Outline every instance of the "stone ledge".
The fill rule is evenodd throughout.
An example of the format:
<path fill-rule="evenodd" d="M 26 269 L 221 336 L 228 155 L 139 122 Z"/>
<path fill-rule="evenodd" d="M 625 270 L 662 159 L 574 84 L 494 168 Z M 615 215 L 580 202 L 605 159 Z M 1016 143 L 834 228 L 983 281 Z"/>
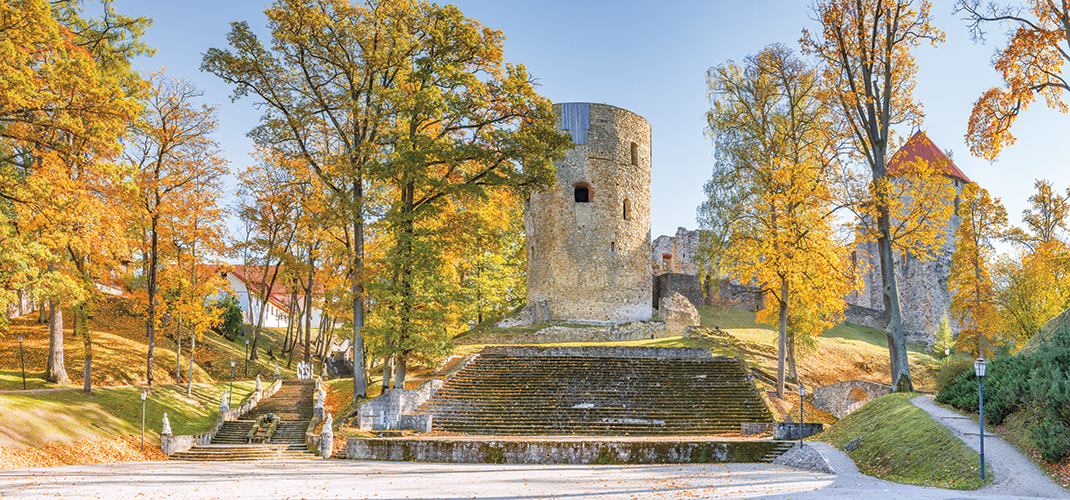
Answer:
<path fill-rule="evenodd" d="M 670 347 L 642 347 L 608 346 L 545 347 L 539 346 L 489 346 L 482 351 L 481 355 L 499 355 L 517 357 L 617 357 L 623 358 L 642 357 L 669 359 L 733 359 L 722 357 L 714 358 L 708 349 L 702 348 Z"/>
<path fill-rule="evenodd" d="M 674 463 L 757 463 L 778 446 L 779 442 L 767 440 L 718 441 L 705 439 L 623 440 L 590 438 L 576 439 L 561 439 L 547 438 L 535 440 L 496 439 L 492 437 L 476 439 L 351 438 L 347 440 L 346 458 L 356 460 L 407 461 L 457 463 L 538 464 L 651 464 Z"/>

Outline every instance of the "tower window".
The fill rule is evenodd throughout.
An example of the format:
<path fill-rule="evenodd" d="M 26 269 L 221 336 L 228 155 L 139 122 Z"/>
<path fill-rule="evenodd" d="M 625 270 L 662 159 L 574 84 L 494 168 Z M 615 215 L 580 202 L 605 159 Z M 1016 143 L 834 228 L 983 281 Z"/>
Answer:
<path fill-rule="evenodd" d="M 586 183 L 581 182 L 574 185 L 574 198 L 575 202 L 580 203 L 586 203 L 591 202 L 590 186 Z"/>
<path fill-rule="evenodd" d="M 638 166 L 638 150 L 636 142 L 630 142 L 630 158 L 632 166 Z"/>
<path fill-rule="evenodd" d="M 615 253 L 616 251 L 615 242 L 611 242 L 611 246 L 610 247 L 611 253 Z"/>
<path fill-rule="evenodd" d="M 624 220 L 630 220 L 630 202 L 627 198 L 623 201 L 622 216 Z"/>

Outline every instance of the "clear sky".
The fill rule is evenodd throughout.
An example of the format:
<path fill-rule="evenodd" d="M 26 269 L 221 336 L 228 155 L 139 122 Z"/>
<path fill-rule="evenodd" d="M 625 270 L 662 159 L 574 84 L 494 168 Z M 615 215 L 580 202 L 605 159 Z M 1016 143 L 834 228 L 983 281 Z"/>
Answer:
<path fill-rule="evenodd" d="M 454 2 L 466 16 L 505 33 L 505 60 L 524 64 L 540 84 L 540 92 L 555 102 L 589 101 L 625 108 L 646 118 L 652 126 L 652 237 L 674 233 L 678 226 L 696 228 L 696 209 L 703 199 L 703 185 L 711 176 L 713 144 L 704 136 L 706 101 L 705 75 L 707 68 L 756 53 L 767 44 L 778 42 L 797 50 L 802 28 L 817 29 L 806 0 L 709 0 L 705 1 L 561 0 L 459 0 Z M 934 8 L 935 25 L 947 33 L 947 42 L 935 48 L 926 46 L 916 51 L 920 69 L 915 97 L 923 103 L 927 114 L 923 129 L 941 149 L 952 151 L 955 163 L 970 178 L 1004 201 L 1013 224 L 1018 224 L 1036 178 L 1048 178 L 1060 192 L 1070 186 L 1070 114 L 1059 114 L 1037 103 L 1018 120 L 1013 132 L 1019 139 L 994 163 L 971 156 L 963 140 L 972 104 L 986 89 L 1000 82 L 990 62 L 995 47 L 1003 45 L 1005 34 L 994 28 L 986 46 L 970 41 L 965 22 L 950 13 L 950 2 L 938 0 Z M 199 72 L 201 56 L 210 47 L 225 48 L 229 22 L 245 20 L 266 39 L 265 0 L 117 0 L 114 5 L 123 14 L 155 17 L 145 42 L 157 48 L 156 56 L 135 61 L 138 70 L 153 71 L 165 68 L 170 75 L 189 80 L 205 91 L 202 102 L 218 106 L 220 129 L 216 135 L 234 172 L 250 163 L 251 142 L 244 134 L 257 124 L 259 113 L 249 98 L 231 104 L 229 87 L 213 75 Z"/>

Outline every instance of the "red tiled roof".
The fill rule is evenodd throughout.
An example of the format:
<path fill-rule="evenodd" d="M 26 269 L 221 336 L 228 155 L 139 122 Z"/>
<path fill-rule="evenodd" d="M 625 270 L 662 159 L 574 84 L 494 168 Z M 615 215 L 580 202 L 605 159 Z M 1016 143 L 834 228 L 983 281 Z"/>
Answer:
<path fill-rule="evenodd" d="M 922 160 L 930 163 L 934 162 L 944 167 L 945 175 L 967 183 L 971 182 L 959 168 L 954 164 L 952 160 L 931 141 L 924 132 L 918 131 L 893 155 L 887 166 L 887 175 L 892 176 L 901 174 L 909 164 Z"/>
<path fill-rule="evenodd" d="M 271 275 L 274 271 L 276 266 L 267 266 L 267 273 L 266 280 L 264 274 L 265 266 L 255 266 L 233 265 L 230 273 L 246 284 L 247 288 L 259 295 L 262 282 L 271 282 Z M 269 301 L 281 310 L 288 310 L 290 300 L 293 295 L 285 280 L 280 276 L 275 281 L 269 295 Z M 322 282 L 313 280 L 313 294 L 318 295 L 323 295 L 324 289 Z M 299 296 L 297 302 L 298 309 L 303 308 L 303 294 L 298 291 Z M 301 279 L 307 279 L 306 275 Z M 280 269 L 280 274 L 284 271 Z"/>

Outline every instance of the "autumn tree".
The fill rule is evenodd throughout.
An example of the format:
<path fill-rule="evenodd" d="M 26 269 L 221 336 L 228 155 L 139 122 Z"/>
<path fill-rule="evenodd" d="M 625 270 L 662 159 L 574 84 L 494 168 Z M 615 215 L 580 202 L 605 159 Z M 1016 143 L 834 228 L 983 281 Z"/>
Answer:
<path fill-rule="evenodd" d="M 552 182 L 552 159 L 561 156 L 570 141 L 555 131 L 550 101 L 535 93 L 533 80 L 522 65 L 505 64 L 502 59 L 502 32 L 484 28 L 452 6 L 416 3 L 408 23 L 399 25 L 395 34 L 414 41 L 405 66 L 387 100 L 395 115 L 388 144 L 391 155 L 369 174 L 387 185 L 393 201 L 384 217 L 391 246 L 387 258 L 387 279 L 376 284 L 387 305 L 378 311 L 391 317 L 386 324 L 397 354 L 396 381 L 403 381 L 408 357 L 444 339 L 439 316 L 457 298 L 438 274 L 443 270 L 443 235 L 428 223 L 440 215 L 448 202 L 461 196 L 484 197 L 489 190 L 499 188 L 524 193 L 544 188 Z"/>
<path fill-rule="evenodd" d="M 1031 207 L 1022 212 L 1024 227 L 1013 227 L 1006 232 L 1003 238 L 1014 245 L 1017 254 L 1000 257 L 994 269 L 994 279 L 996 284 L 997 306 L 1008 341 L 1020 347 L 1049 320 L 1070 305 L 1070 248 L 1064 240 L 1067 227 L 1067 217 L 1070 213 L 1070 190 L 1064 195 L 1055 191 L 1049 181 L 1038 179 L 1035 183 L 1036 193 L 1029 198 Z"/>
<path fill-rule="evenodd" d="M 836 204 L 828 178 L 834 177 L 837 139 L 828 108 L 818 97 L 819 73 L 781 45 L 770 45 L 756 55 L 748 57 L 742 66 L 730 62 L 709 70 L 707 78 L 712 109 L 707 113 L 708 133 L 715 141 L 715 165 L 712 179 L 705 185 L 709 198 L 700 209 L 699 219 L 704 228 L 719 227 L 727 230 L 723 238 L 728 244 L 718 266 L 739 282 L 756 284 L 773 299 L 771 306 L 759 311 L 758 320 L 778 325 L 777 395 L 785 397 L 785 369 L 790 329 L 801 335 L 816 335 L 841 319 L 845 304 L 843 296 L 848 290 L 846 250 L 835 238 L 831 214 Z"/>
<path fill-rule="evenodd" d="M 998 240 L 1005 230 L 1007 219 L 1006 211 L 998 199 L 992 199 L 986 189 L 980 188 L 974 183 L 969 183 L 963 189 L 958 212 L 962 220 L 956 232 L 957 248 L 952 257 L 952 264 L 948 285 L 952 295 L 951 312 L 961 326 L 956 345 L 959 350 L 969 351 L 978 356 L 984 356 L 986 337 L 991 354 L 991 346 L 997 342 L 1000 325 L 995 303 L 995 292 L 990 270 L 995 253 L 993 243 Z"/>
<path fill-rule="evenodd" d="M 1028 0 L 1022 5 L 1002 5 L 995 2 L 984 3 L 980 0 L 957 0 L 954 11 L 964 15 L 974 40 L 984 42 L 986 37 L 985 26 L 994 24 L 1007 31 L 1007 44 L 994 56 L 994 67 L 1003 80 L 1002 86 L 989 88 L 975 103 L 970 117 L 966 139 L 973 154 L 991 160 L 996 159 L 1003 147 L 1012 145 L 1016 140 L 1010 131 L 1018 115 L 1042 97 L 1048 107 L 1065 114 L 1069 109 L 1063 98 L 1064 93 L 1070 92 L 1070 84 L 1063 73 L 1063 65 L 1070 61 L 1070 0 Z"/>
<path fill-rule="evenodd" d="M 343 214 L 349 228 L 345 230 L 352 319 L 351 324 L 355 355 L 363 356 L 364 292 L 365 170 L 381 156 L 382 136 L 390 111 L 382 99 L 404 66 L 412 41 L 402 38 L 403 24 L 414 9 L 411 2 L 372 1 L 365 5 L 353 5 L 343 0 L 277 0 L 265 12 L 272 37 L 270 48 L 264 46 L 245 22 L 233 23 L 227 38 L 233 50 L 209 49 L 203 59 L 202 70 L 213 73 L 234 86 L 234 99 L 252 95 L 265 112 L 260 125 L 249 134 L 260 144 L 280 149 L 307 162 L 332 193 L 333 209 Z M 364 362 L 355 358 L 354 399 L 366 395 L 366 375 L 362 367 Z"/>
<path fill-rule="evenodd" d="M 256 317 L 255 323 L 250 317 L 250 322 L 253 326 L 253 337 L 250 347 L 250 360 L 258 360 L 258 347 L 271 296 L 276 286 L 291 278 L 290 273 L 285 264 L 292 261 L 292 249 L 297 234 L 302 181 L 294 173 L 298 170 L 292 165 L 293 160 L 275 152 L 260 151 L 261 161 L 240 173 L 238 193 L 241 201 L 237 211 L 238 218 L 245 227 L 248 239 L 234 245 L 248 258 L 244 267 L 245 281 L 248 288 L 250 307 L 249 314 Z M 258 302 L 253 302 L 254 293 Z"/>
<path fill-rule="evenodd" d="M 147 282 L 144 304 L 147 312 L 146 329 L 148 344 L 146 379 L 149 386 L 153 384 L 153 367 L 156 332 L 164 312 L 157 309 L 159 281 L 158 276 L 165 253 L 174 254 L 178 251 L 171 242 L 190 229 L 184 220 L 196 220 L 204 211 L 213 209 L 219 188 L 218 179 L 228 171 L 217 145 L 210 136 L 217 126 L 213 107 L 196 106 L 193 101 L 203 94 L 190 83 L 156 74 L 150 77 L 145 114 L 132 126 L 124 157 L 134 170 L 133 182 L 136 187 L 134 204 L 138 209 L 139 227 L 143 232 L 144 266 Z M 214 186 L 214 190 L 206 190 L 205 186 Z"/>
<path fill-rule="evenodd" d="M 112 205 L 100 205 L 101 198 L 118 193 L 111 192 L 121 172 L 113 163 L 122 130 L 138 112 L 138 104 L 133 97 L 141 79 L 130 69 L 130 57 L 152 52 L 138 40 L 151 20 L 119 15 L 106 3 L 99 18 L 82 18 L 79 0 L 39 1 L 25 0 L 0 3 L 0 80 L 5 81 L 0 103 L 0 212 L 4 216 L 0 231 L 5 243 L 0 275 L 12 290 L 31 286 L 38 298 L 50 301 L 50 341 L 47 378 L 59 384 L 66 380 L 62 338 L 62 303 L 70 303 L 76 314 L 76 328 L 85 348 L 85 391 L 90 392 L 91 344 L 85 323 L 86 311 L 95 294 L 91 280 L 105 273 L 118 250 L 110 244 L 119 218 Z"/>
<path fill-rule="evenodd" d="M 893 128 L 898 124 L 919 124 L 923 116 L 921 106 L 912 96 L 917 68 L 912 51 L 923 42 L 940 43 L 945 34 L 931 25 L 931 3 L 926 0 L 821 0 L 813 7 L 822 30 L 814 33 L 804 30 L 803 41 L 804 51 L 819 57 L 823 65 L 824 89 L 822 99 L 835 107 L 841 126 L 848 130 L 856 160 L 867 167 L 870 179 L 868 200 L 862 204 L 872 216 L 872 230 L 866 235 L 877 240 L 883 282 L 884 304 L 889 320 L 887 329 L 892 385 L 896 391 L 912 391 L 912 385 L 893 261 L 897 238 L 892 226 L 901 226 L 903 235 L 916 234 L 920 237 L 899 239 L 900 248 L 912 249 L 914 254 L 923 255 L 942 244 L 936 238 L 916 233 L 913 228 L 938 228 L 946 224 L 947 214 L 937 204 L 929 205 L 938 217 L 929 217 L 929 209 L 919 210 L 921 217 L 895 220 L 895 200 L 891 195 L 896 188 L 889 178 L 888 163 L 896 143 Z M 940 201 L 945 207 L 950 201 L 945 193 L 934 200 L 930 197 L 916 197 L 918 201 Z"/>

